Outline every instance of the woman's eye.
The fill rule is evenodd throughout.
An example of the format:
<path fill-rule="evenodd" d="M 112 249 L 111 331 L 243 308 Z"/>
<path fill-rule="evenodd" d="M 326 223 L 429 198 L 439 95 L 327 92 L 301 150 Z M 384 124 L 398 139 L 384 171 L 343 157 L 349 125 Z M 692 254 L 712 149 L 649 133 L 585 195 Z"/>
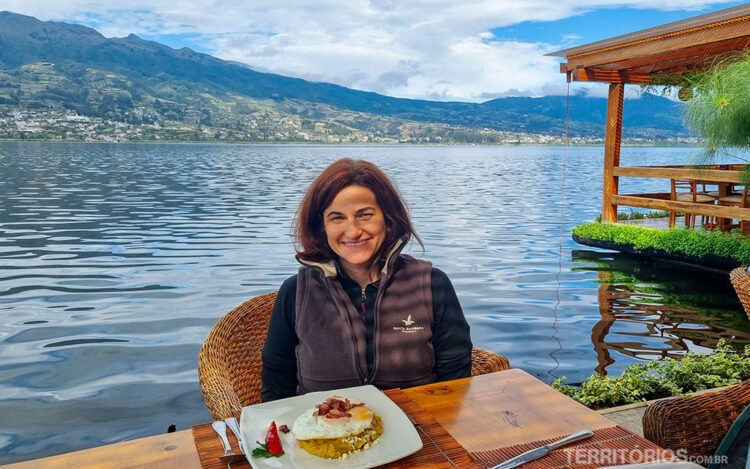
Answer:
<path fill-rule="evenodd" d="M 362 219 L 366 220 L 372 218 L 373 214 L 374 213 L 363 213 L 359 215 L 360 219 Z"/>

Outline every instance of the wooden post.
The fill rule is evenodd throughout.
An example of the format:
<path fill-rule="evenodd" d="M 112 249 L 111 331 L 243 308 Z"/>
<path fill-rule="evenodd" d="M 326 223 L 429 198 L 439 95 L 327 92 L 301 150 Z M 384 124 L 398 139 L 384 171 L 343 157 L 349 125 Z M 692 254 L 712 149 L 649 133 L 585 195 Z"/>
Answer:
<path fill-rule="evenodd" d="M 624 93 L 624 83 L 610 83 L 609 88 L 606 126 L 605 130 L 605 146 L 603 180 L 602 209 L 602 222 L 617 222 L 617 206 L 612 204 L 612 196 L 618 194 L 618 177 L 613 175 L 613 168 L 619 166 L 620 160 L 620 155 Z"/>
<path fill-rule="evenodd" d="M 607 372 L 606 367 L 616 362 L 611 358 L 607 344 L 605 339 L 616 319 L 614 313 L 614 305 L 616 298 L 613 287 L 610 282 L 613 277 L 612 272 L 603 272 L 599 271 L 597 275 L 599 280 L 598 295 L 598 302 L 601 319 L 596 323 L 592 329 L 591 338 L 593 346 L 597 356 L 597 365 L 594 370 L 600 375 L 606 376 Z"/>

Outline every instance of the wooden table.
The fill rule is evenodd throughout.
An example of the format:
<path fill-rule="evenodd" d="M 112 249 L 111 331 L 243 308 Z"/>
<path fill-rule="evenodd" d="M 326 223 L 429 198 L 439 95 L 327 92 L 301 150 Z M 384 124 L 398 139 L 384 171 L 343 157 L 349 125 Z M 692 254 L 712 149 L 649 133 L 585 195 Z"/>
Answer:
<path fill-rule="evenodd" d="M 615 426 L 615 423 L 558 392 L 520 369 L 510 370 L 403 390 L 407 395 L 428 412 L 469 452 L 480 451 L 566 435 L 585 428 L 592 430 Z M 191 430 L 177 432 L 109 445 L 41 459 L 3 466 L 4 469 L 43 469 L 74 468 L 78 469 L 147 468 L 201 469 Z"/>
<path fill-rule="evenodd" d="M 469 452 L 480 451 L 567 435 L 582 429 L 596 430 L 614 426 L 615 423 L 555 390 L 520 369 L 511 369 L 506 371 L 446 382 L 422 386 L 403 390 L 409 397 L 429 413 Z"/>

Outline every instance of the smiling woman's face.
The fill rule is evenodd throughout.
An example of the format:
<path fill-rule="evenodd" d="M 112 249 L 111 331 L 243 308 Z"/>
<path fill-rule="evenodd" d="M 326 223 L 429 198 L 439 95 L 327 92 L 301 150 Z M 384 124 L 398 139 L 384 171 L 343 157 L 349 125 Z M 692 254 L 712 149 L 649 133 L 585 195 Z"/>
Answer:
<path fill-rule="evenodd" d="M 363 272 L 368 274 L 371 260 L 381 247 L 384 241 L 386 233 L 385 218 L 375 195 L 370 189 L 362 186 L 352 185 L 343 189 L 338 193 L 329 206 L 325 208 L 323 213 L 325 230 L 329 246 L 339 258 L 340 263 L 348 275 L 357 281 Z"/>

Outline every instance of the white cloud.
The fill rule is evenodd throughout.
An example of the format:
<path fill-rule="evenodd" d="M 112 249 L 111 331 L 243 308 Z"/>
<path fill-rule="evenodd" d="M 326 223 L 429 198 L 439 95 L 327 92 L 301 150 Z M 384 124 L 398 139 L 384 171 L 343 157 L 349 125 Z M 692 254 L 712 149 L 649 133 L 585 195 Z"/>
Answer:
<path fill-rule="evenodd" d="M 528 21 L 553 21 L 594 9 L 620 7 L 688 10 L 727 2 L 723 0 L 575 0 L 434 0 L 324 0 L 313 2 L 298 0 L 207 1 L 139 0 L 120 1 L 84 0 L 4 0 L 1 8 L 47 20 L 71 20 L 93 26 L 106 36 L 192 34 L 200 40 L 202 47 L 217 57 L 246 63 L 256 69 L 318 81 L 324 81 L 398 97 L 480 101 L 510 94 L 539 95 L 565 88 L 564 76 L 559 73 L 558 59 L 543 56 L 549 52 L 570 46 L 575 37 L 560 38 L 560 44 L 551 44 L 496 40 L 489 30 Z"/>

